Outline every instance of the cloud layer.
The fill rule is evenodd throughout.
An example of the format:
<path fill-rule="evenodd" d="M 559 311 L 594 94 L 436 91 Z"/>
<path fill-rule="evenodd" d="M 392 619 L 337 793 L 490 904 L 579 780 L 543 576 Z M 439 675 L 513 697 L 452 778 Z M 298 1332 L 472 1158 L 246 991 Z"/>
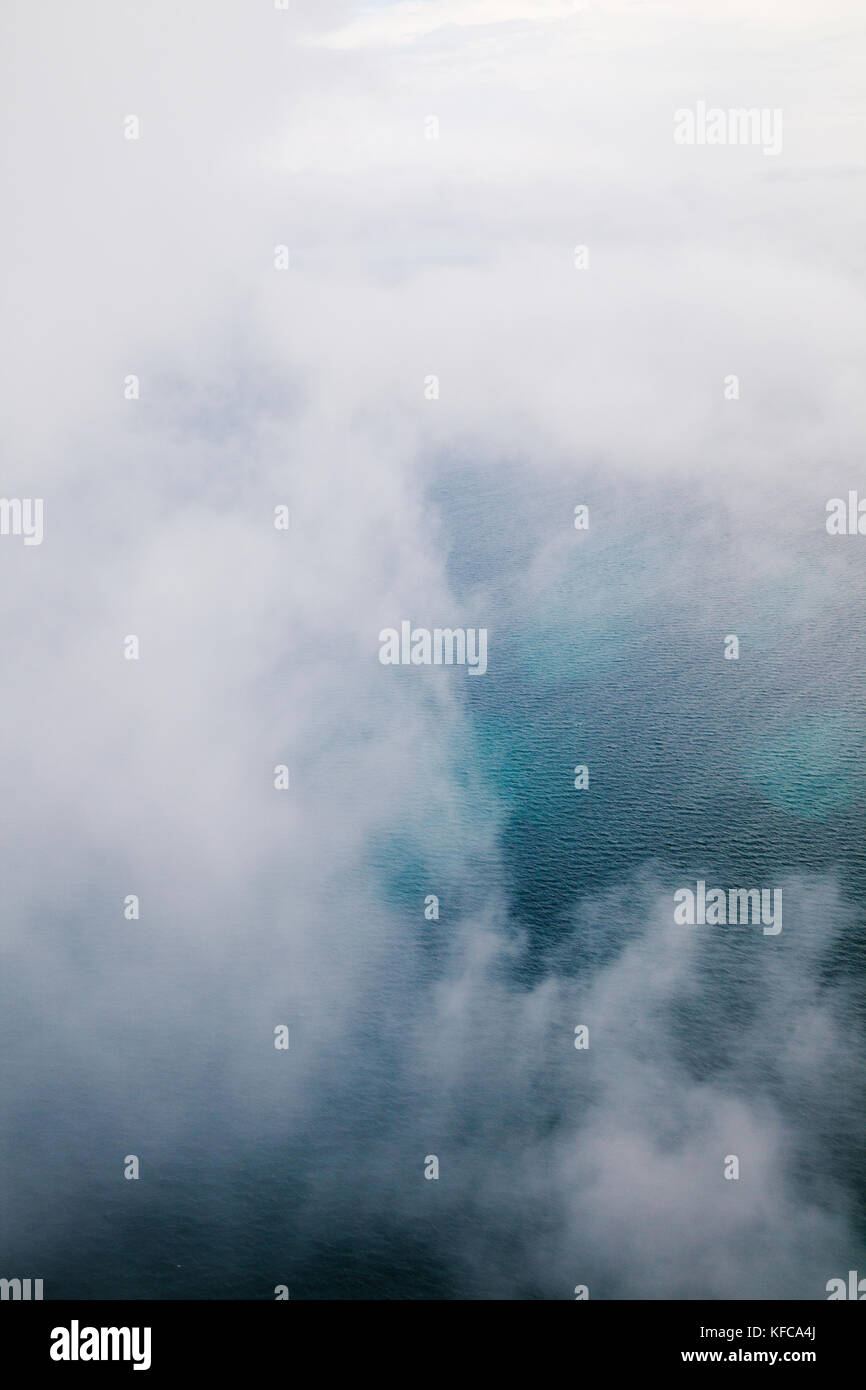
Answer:
<path fill-rule="evenodd" d="M 640 633 L 734 630 L 745 614 L 784 691 L 776 714 L 793 716 L 804 669 L 823 671 L 814 698 L 856 709 L 862 574 L 854 552 L 825 545 L 824 502 L 858 484 L 863 432 L 861 17 L 849 3 L 704 13 L 679 4 L 322 3 L 285 12 L 243 4 L 105 4 L 7 8 L 9 133 L 2 159 L 15 196 L 7 228 L 5 496 L 45 498 L 45 543 L 0 542 L 5 668 L 0 754 L 8 796 L 4 839 L 6 1258 L 61 1263 L 65 1291 L 117 1287 L 97 1228 L 123 1220 L 122 1156 L 142 1152 L 142 1220 L 154 1222 L 195 1163 L 237 1185 L 239 1212 L 256 1209 L 236 1170 L 284 1145 L 296 1184 L 276 1224 L 301 1297 L 335 1229 L 390 1231 L 384 1265 L 424 1248 L 452 1297 L 567 1297 L 578 1282 L 600 1297 L 815 1297 L 857 1261 L 855 1037 L 863 1003 L 831 968 L 859 928 L 850 884 L 835 866 L 787 880 L 782 950 L 675 937 L 665 916 L 673 869 L 635 854 L 606 889 L 577 895 L 563 957 L 537 965 L 530 930 L 509 894 L 508 799 L 478 758 L 478 713 L 464 679 L 407 680 L 378 666 L 378 631 L 401 622 L 484 625 L 531 670 L 562 679 L 573 656 L 557 640 L 578 612 L 588 661 L 617 665 Z M 676 147 L 672 113 L 697 101 L 784 109 L 784 151 Z M 125 1290 L 195 1296 L 198 1277 L 146 1269 Z M 574 503 L 608 525 L 575 577 Z M 756 757 L 757 795 L 797 813 Z M 436 935 L 421 913 L 428 890 L 449 905 Z M 724 1183 L 722 1157 L 740 1153 L 744 1180 Z M 273 1026 L 292 1026 L 291 1055 L 273 1052 Z M 439 1187 L 419 1178 L 428 1152 L 442 1160 Z M 593 1030 L 589 1054 L 570 1044 L 580 1021 Z M 272 790 L 278 763 L 291 767 L 291 793 Z M 122 917 L 127 893 L 141 895 L 141 922 Z M 122 659 L 128 633 L 141 636 L 141 661 Z M 324 1293 L 365 1292 L 364 1272 Z M 272 527 L 278 503 L 291 507 L 290 532 Z M 141 140 L 123 140 L 127 114 L 141 117 Z M 141 400 L 123 399 L 127 374 L 140 376 Z M 726 374 L 740 376 L 741 399 L 724 400 Z M 290 270 L 274 270 L 274 246 L 289 246 Z M 231 1289 L 249 1292 L 254 1253 Z M 589 270 L 574 270 L 575 245 L 589 246 Z M 439 376 L 439 400 L 424 399 L 426 375 Z M 200 1192 L 204 1226 L 221 1221 Z"/>

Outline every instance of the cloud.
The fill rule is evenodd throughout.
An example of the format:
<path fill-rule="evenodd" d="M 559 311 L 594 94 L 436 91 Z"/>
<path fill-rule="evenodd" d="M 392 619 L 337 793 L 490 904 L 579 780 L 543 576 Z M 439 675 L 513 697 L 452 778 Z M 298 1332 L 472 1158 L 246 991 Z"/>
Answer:
<path fill-rule="evenodd" d="M 3 372 L 10 399 L 5 495 L 45 497 L 44 545 L 0 541 L 0 601 L 7 661 L 0 752 L 13 818 L 2 848 L 9 991 L 5 1038 L 10 1250 L 53 1264 L 78 1241 L 69 1290 L 110 1282 L 111 1241 L 86 1212 L 114 1213 L 123 1155 L 141 1150 L 149 1221 L 165 1220 L 171 1203 L 149 1175 L 220 1174 L 248 1213 L 237 1169 L 266 1154 L 265 1192 L 289 1149 L 296 1189 L 283 1217 L 310 1274 L 344 1211 L 395 1224 L 410 1247 L 434 1184 L 410 1185 L 420 1157 L 441 1147 L 443 1231 L 423 1234 L 463 1294 L 559 1297 L 586 1281 L 603 1296 L 758 1296 L 763 1289 L 807 1298 L 850 1257 L 850 1197 L 837 1171 L 810 1184 L 798 1105 L 849 1135 L 848 992 L 819 985 L 798 930 L 851 911 L 826 877 L 802 878 L 782 958 L 757 947 L 743 1047 L 722 1017 L 730 1055 L 696 1076 L 678 1022 L 690 1007 L 691 1042 L 713 1057 L 695 1000 L 714 1018 L 712 945 L 677 943 L 657 914 L 663 884 L 636 880 L 574 902 L 569 947 L 584 966 L 536 972 L 529 929 L 509 896 L 508 795 L 486 775 L 468 682 L 410 682 L 378 666 L 378 631 L 407 617 L 431 625 L 499 624 L 499 654 L 512 641 L 539 681 L 538 635 L 559 637 L 547 673 L 573 665 L 564 624 L 588 613 L 598 661 L 634 626 L 768 607 L 769 638 L 811 644 L 815 625 L 844 629 L 861 581 L 851 552 L 809 550 L 828 496 L 845 490 L 860 464 L 862 320 L 852 228 L 862 206 L 853 81 L 855 62 L 833 16 L 765 18 L 781 56 L 768 70 L 764 45 L 668 6 L 396 5 L 358 16 L 354 6 L 108 5 L 10 8 L 5 63 L 14 121 L 3 161 L 13 189 Z M 700 95 L 786 107 L 786 146 L 772 179 L 760 150 L 678 150 L 671 113 Z M 576 568 L 571 507 L 586 496 L 623 542 Z M 623 929 L 612 957 L 593 958 L 583 925 L 611 919 Z M 857 650 L 839 645 L 838 699 L 856 689 Z M 648 495 L 671 500 L 672 533 L 646 526 Z M 593 1049 L 584 1059 L 569 1043 L 578 1012 L 593 1024 Z M 437 891 L 446 907 L 438 936 L 423 922 L 423 895 Z M 737 1018 L 737 961 L 721 956 L 726 1005 Z M 720 1159 L 741 1146 L 742 1184 L 723 1184 Z M 293 1028 L 286 1059 L 270 1045 L 278 1022 Z M 291 766 L 291 794 L 273 791 L 273 766 Z M 726 372 L 741 374 L 741 402 L 722 398 Z M 141 662 L 122 660 L 126 634 L 141 636 Z M 124 921 L 123 898 L 141 895 L 141 922 Z M 126 114 L 141 116 L 141 141 L 123 140 Z M 272 527 L 277 503 L 292 509 L 288 534 Z M 122 399 L 128 372 L 140 375 L 141 400 Z M 440 375 L 440 401 L 424 401 L 426 374 Z M 573 269 L 576 243 L 590 246 L 590 270 Z M 719 517 L 735 529 L 734 552 L 720 543 Z M 274 270 L 274 247 L 285 243 L 292 268 Z M 187 1205 L 221 1221 L 200 1191 Z"/>

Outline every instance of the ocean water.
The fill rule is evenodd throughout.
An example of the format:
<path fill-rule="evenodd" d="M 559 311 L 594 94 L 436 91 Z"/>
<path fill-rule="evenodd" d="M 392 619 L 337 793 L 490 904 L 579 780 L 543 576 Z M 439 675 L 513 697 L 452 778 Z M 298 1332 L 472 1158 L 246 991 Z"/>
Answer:
<path fill-rule="evenodd" d="M 749 535 L 719 508 L 708 516 L 682 491 L 630 499 L 598 485 L 588 533 L 570 528 L 573 485 L 525 486 L 516 470 L 479 474 L 465 464 L 437 472 L 426 497 L 449 544 L 446 572 L 456 612 L 489 631 L 489 672 L 379 668 L 372 646 L 355 715 L 380 737 L 398 681 L 407 741 L 396 757 L 410 800 L 392 810 L 385 763 L 324 781 L 319 793 L 341 834 L 313 849 L 305 889 L 286 896 L 277 856 L 243 864 L 237 883 L 177 903 L 157 960 L 142 946 L 135 988 L 107 906 L 100 910 L 82 874 L 66 900 L 67 964 L 27 1003 L 26 947 L 17 959 L 19 994 L 7 994 L 6 1083 L 19 1080 L 16 1127 L 6 1135 L 6 1265 L 45 1279 L 47 1297 L 270 1298 L 285 1283 L 293 1299 L 568 1298 L 580 1282 L 596 1297 L 822 1297 L 825 1280 L 858 1265 L 865 1218 L 861 1124 L 864 999 L 864 761 L 862 565 L 817 525 Z M 701 878 L 710 886 L 782 887 L 783 932 L 673 926 L 673 892 Z M 293 1031 L 286 1072 L 267 1038 L 285 1011 Z M 235 922 L 227 949 L 208 947 L 209 932 L 227 916 Z M 300 971 L 303 985 L 260 1006 L 271 981 L 292 982 Z M 313 720 L 325 748 L 336 738 L 327 707 Z M 125 1154 L 141 1156 L 141 1180 L 119 1178 Z M 423 921 L 424 895 L 440 895 L 440 921 Z M 316 933 L 327 935 L 327 950 L 302 970 Z M 740 660 L 723 659 L 724 636 L 740 635 Z M 453 613 L 410 613 L 413 622 L 457 622 Z M 727 1154 L 740 1155 L 740 1180 L 722 1178 Z M 574 1026 L 590 1026 L 590 1049 L 574 1050 Z M 574 790 L 575 765 L 590 767 L 590 788 Z M 424 1180 L 427 1155 L 439 1156 L 440 1179 Z M 780 556 L 769 575 L 753 559 L 771 550 Z M 107 1017 L 105 990 L 130 998 Z M 355 823 L 358 842 L 333 856 Z M 341 949 L 357 967 L 344 983 Z M 73 1019 L 77 1048 L 63 1050 Z"/>
<path fill-rule="evenodd" d="M 848 0 L 830 6 L 479 2 L 118 4 L 8 6 L 0 85 L 8 96 L 4 501 L 45 499 L 44 544 L 0 534 L 0 1278 L 41 1278 L 47 1298 L 274 1299 L 467 1299 L 708 1299 L 825 1298 L 828 1280 L 866 1269 L 863 1116 L 866 1101 L 865 538 L 826 534 L 826 500 L 863 486 L 862 141 L 862 16 Z M 488 672 L 381 665 L 379 632 L 405 622 L 487 629 Z M 781 893 L 782 931 L 677 924 L 676 893 L 699 883 Z M 773 141 L 680 144 L 680 115 L 714 106 L 772 114 Z"/>

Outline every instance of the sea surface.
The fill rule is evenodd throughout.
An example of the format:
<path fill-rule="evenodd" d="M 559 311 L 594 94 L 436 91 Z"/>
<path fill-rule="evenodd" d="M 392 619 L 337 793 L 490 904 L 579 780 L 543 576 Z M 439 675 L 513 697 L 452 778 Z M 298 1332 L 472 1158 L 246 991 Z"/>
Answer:
<path fill-rule="evenodd" d="M 94 901 L 98 854 L 66 896 L 66 963 L 54 956 L 55 987 L 30 1006 L 8 991 L 6 1082 L 19 1066 L 18 1127 L 3 1146 L 12 1172 L 4 1266 L 44 1280 L 48 1298 L 270 1298 L 283 1283 L 293 1299 L 568 1298 L 584 1283 L 593 1297 L 824 1297 L 824 1282 L 863 1260 L 864 1203 L 862 1117 L 866 871 L 864 570 L 855 541 L 833 540 L 804 508 L 766 525 L 683 491 L 593 489 L 589 531 L 570 525 L 579 482 L 528 485 L 513 464 L 494 476 L 458 459 L 432 470 L 425 501 L 445 541 L 452 610 L 394 612 L 394 622 L 488 627 L 489 671 L 380 668 L 371 617 L 369 658 L 358 658 L 356 717 L 378 739 L 395 718 L 406 736 L 393 760 L 412 802 L 390 809 L 388 780 L 375 764 L 326 780 L 334 823 L 358 826 L 342 861 L 331 843 L 309 847 L 305 896 L 288 901 L 274 884 L 275 862 L 241 866 L 231 949 L 209 956 L 209 916 L 220 921 L 219 902 L 193 887 L 171 930 L 196 949 L 138 958 L 149 985 L 110 1026 L 95 1024 L 91 1047 L 64 1054 L 64 1028 L 87 1032 L 87 971 L 124 993 L 115 908 Z M 709 886 L 782 888 L 783 932 L 673 925 L 673 892 L 701 879 Z M 304 958 L 306 940 L 323 931 L 330 913 L 329 945 L 287 1007 L 293 1046 L 276 1059 L 267 1039 L 281 1006 L 256 1013 L 264 980 Z M 340 975 L 340 940 L 359 964 L 329 1019 L 316 1001 Z M 314 722 L 322 749 L 360 736 L 333 728 L 327 704 Z M 140 1181 L 119 1177 L 126 1153 L 141 1156 Z M 425 894 L 440 895 L 440 919 L 423 919 Z M 574 1027 L 590 1026 L 590 1048 L 573 1048 Z M 740 1155 L 740 1179 L 723 1178 L 728 1154 Z M 739 660 L 723 658 L 727 635 L 739 635 Z M 427 1155 L 439 1156 L 440 1178 L 424 1179 Z M 336 660 L 333 680 L 352 683 L 354 671 Z M 573 787 L 578 764 L 589 767 L 589 788 Z M 119 1048 L 125 1066 L 110 1071 L 105 1055 Z M 179 975 L 183 994 L 158 1010 Z M 17 964 L 26 995 L 26 945 Z"/>

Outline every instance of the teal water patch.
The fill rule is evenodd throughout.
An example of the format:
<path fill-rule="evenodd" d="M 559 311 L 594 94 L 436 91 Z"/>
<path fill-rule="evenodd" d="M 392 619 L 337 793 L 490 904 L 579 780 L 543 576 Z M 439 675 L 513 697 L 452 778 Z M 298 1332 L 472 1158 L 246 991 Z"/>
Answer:
<path fill-rule="evenodd" d="M 590 545 L 581 538 L 573 555 L 561 555 L 551 566 L 549 586 L 537 586 L 530 594 L 518 597 L 509 620 L 514 642 L 517 669 L 534 681 L 550 682 L 600 677 L 611 672 L 632 653 L 656 619 L 651 602 L 647 554 L 640 548 L 625 566 L 619 549 L 612 541 Z"/>
<path fill-rule="evenodd" d="M 853 801 L 863 790 L 864 735 L 860 723 L 848 712 L 804 717 L 754 742 L 741 757 L 741 770 L 744 776 L 759 787 L 762 793 L 773 806 L 801 819 L 824 820 Z"/>
<path fill-rule="evenodd" d="M 563 611 L 561 616 L 543 625 L 536 624 L 533 631 L 516 631 L 516 636 L 523 675 L 543 683 L 554 681 L 595 677 L 612 671 L 634 643 L 634 637 L 624 624 L 613 623 L 600 614 L 584 615 L 577 624 L 573 616 Z"/>

